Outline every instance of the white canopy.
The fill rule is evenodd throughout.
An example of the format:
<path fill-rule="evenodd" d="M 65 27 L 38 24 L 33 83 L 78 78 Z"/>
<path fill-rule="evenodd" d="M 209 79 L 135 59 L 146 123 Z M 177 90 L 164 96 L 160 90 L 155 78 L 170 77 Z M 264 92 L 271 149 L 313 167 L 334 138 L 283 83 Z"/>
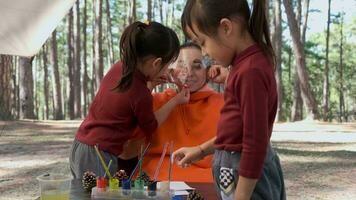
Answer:
<path fill-rule="evenodd" d="M 74 4 L 76 0 L 0 0 L 0 54 L 24 56 L 32 56 L 36 54 L 47 39 L 51 34 L 61 20 L 67 13 Z"/>

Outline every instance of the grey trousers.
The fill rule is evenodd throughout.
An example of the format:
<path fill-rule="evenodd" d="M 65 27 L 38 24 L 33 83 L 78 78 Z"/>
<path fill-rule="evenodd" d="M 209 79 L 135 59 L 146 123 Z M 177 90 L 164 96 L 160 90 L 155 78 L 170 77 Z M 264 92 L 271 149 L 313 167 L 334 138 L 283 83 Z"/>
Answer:
<path fill-rule="evenodd" d="M 93 172 L 98 176 L 104 176 L 105 172 L 104 168 L 102 167 L 101 163 L 98 159 L 94 146 L 87 145 L 80 142 L 76 140 L 74 140 L 72 145 L 70 154 L 69 159 L 70 168 L 72 175 L 74 179 L 81 179 L 85 171 L 89 170 Z M 100 150 L 102 156 L 107 166 L 111 159 L 112 161 L 111 166 L 109 170 L 112 175 L 117 171 L 118 165 L 118 158 L 114 155 Z"/>
<path fill-rule="evenodd" d="M 217 192 L 218 198 L 222 200 L 234 200 L 234 196 L 237 183 L 239 176 L 239 165 L 241 156 L 241 152 L 230 152 L 222 150 L 216 150 L 214 155 L 213 166 L 212 170 L 213 172 L 214 181 Z M 283 174 L 281 167 L 279 158 L 270 145 L 269 145 L 261 177 L 258 180 L 255 188 L 252 195 L 251 200 L 285 200 L 286 198 L 285 187 L 284 183 Z"/>

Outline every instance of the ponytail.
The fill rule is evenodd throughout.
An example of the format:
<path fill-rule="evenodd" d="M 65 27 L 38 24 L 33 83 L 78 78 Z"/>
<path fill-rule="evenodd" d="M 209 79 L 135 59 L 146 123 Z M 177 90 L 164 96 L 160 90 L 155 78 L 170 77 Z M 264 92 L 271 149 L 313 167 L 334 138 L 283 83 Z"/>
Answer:
<path fill-rule="evenodd" d="M 134 22 L 134 23 L 127 27 L 123 33 L 120 40 L 120 55 L 122 63 L 122 75 L 120 80 L 118 84 L 115 89 L 120 92 L 123 92 L 127 90 L 131 85 L 134 73 L 136 69 L 138 61 L 137 49 L 137 39 L 143 30 L 145 24 L 140 22 Z"/>
<path fill-rule="evenodd" d="M 134 74 L 140 61 L 149 56 L 153 56 L 157 57 L 162 58 L 162 67 L 168 63 L 174 61 L 178 57 L 179 51 L 179 41 L 177 36 L 175 32 L 171 29 L 162 25 L 162 24 L 155 22 L 150 22 L 144 23 L 137 21 L 127 27 L 124 31 L 121 37 L 120 42 L 120 55 L 122 63 L 122 75 L 117 85 L 114 89 L 119 92 L 123 92 L 127 91 L 130 87 L 134 78 Z"/>
<path fill-rule="evenodd" d="M 253 9 L 252 14 L 249 21 L 249 31 L 255 41 L 269 57 L 271 61 L 275 62 L 275 56 L 270 38 L 269 26 L 268 25 L 266 9 L 266 0 L 253 0 Z"/>

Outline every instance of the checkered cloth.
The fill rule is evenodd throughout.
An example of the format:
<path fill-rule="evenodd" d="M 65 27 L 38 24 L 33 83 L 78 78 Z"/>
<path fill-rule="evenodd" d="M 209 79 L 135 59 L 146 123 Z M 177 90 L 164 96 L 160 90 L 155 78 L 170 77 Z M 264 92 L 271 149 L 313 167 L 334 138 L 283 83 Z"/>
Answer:
<path fill-rule="evenodd" d="M 230 193 L 234 192 L 235 184 L 235 179 L 233 171 L 233 169 L 224 167 L 221 167 L 220 170 L 219 179 L 220 189 L 227 195 L 232 194 Z"/>

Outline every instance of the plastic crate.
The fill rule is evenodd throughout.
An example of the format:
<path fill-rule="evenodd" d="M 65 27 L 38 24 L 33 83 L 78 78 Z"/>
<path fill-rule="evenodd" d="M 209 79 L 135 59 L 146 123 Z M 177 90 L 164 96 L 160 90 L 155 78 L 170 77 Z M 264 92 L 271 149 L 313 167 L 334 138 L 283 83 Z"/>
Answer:
<path fill-rule="evenodd" d="M 98 189 L 97 187 L 93 187 L 95 188 L 92 188 L 91 197 L 93 199 L 105 199 L 112 200 L 110 199 L 121 200 L 141 200 L 148 199 L 165 200 L 172 199 L 174 194 L 173 191 L 162 191 L 158 190 L 154 191 L 148 191 L 147 189 L 141 190 L 134 190 L 136 189 L 126 190 L 121 188 L 117 189 L 109 189 L 108 187 L 105 189 Z"/>

